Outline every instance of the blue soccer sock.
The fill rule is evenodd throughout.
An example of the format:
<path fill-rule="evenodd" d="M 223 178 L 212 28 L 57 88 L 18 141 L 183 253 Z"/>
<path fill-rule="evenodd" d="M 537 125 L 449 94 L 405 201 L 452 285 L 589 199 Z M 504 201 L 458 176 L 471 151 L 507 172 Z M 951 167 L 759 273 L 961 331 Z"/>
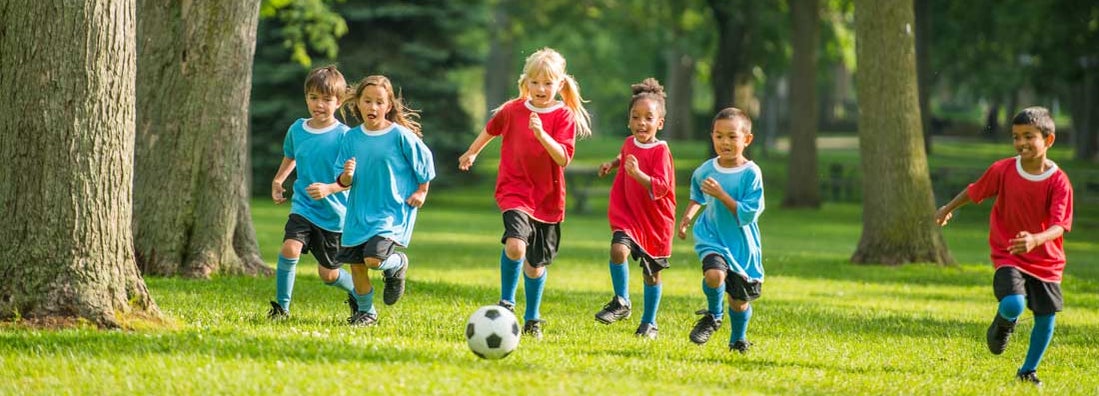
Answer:
<path fill-rule="evenodd" d="M 358 305 L 358 311 L 371 313 L 376 315 L 376 310 L 373 303 L 374 297 L 374 288 L 372 288 L 371 291 L 365 294 L 359 294 L 354 291 L 351 292 L 354 296 Z"/>
<path fill-rule="evenodd" d="M 331 282 L 327 282 L 324 284 L 331 286 L 336 287 L 349 293 L 353 292 L 354 288 L 352 277 L 350 273 L 349 273 L 342 268 L 338 270 L 338 275 L 337 279 Z"/>
<path fill-rule="evenodd" d="M 523 258 L 516 260 L 512 260 L 506 255 L 506 251 L 502 250 L 500 260 L 501 282 L 501 299 L 514 304 L 516 300 L 515 297 L 518 285 L 521 266 L 523 262 Z"/>
<path fill-rule="evenodd" d="M 724 284 L 719 285 L 718 287 L 712 288 L 707 285 L 704 278 L 702 284 L 702 288 L 707 299 L 707 311 L 713 315 L 715 319 L 721 320 L 724 314 L 723 301 L 723 294 L 725 290 Z"/>
<path fill-rule="evenodd" d="M 1025 299 L 1024 295 L 1015 294 L 1009 295 L 1000 300 L 998 308 L 998 312 L 1001 317 L 1010 321 L 1015 322 L 1022 313 L 1025 307 Z"/>
<path fill-rule="evenodd" d="M 284 257 L 280 254 L 278 257 L 276 276 L 276 302 L 284 309 L 289 311 L 290 303 L 296 275 L 296 266 L 300 258 L 289 259 Z"/>
<path fill-rule="evenodd" d="M 376 270 L 381 271 L 398 268 L 401 264 L 402 260 L 402 254 L 394 253 L 389 255 L 386 259 L 381 262 L 379 266 Z"/>
<path fill-rule="evenodd" d="M 1022 367 L 1019 369 L 1019 373 L 1024 372 L 1037 370 L 1041 360 L 1053 336 L 1055 325 L 1055 314 L 1047 315 L 1035 315 L 1034 320 L 1034 327 L 1031 334 L 1030 343 L 1028 351 Z"/>
<path fill-rule="evenodd" d="M 730 344 L 746 339 L 746 333 L 753 311 L 752 305 L 748 305 L 748 308 L 742 312 L 737 312 L 731 309 L 730 310 L 730 317 L 729 319 L 731 327 Z"/>
<path fill-rule="evenodd" d="M 624 298 L 627 302 L 630 300 L 629 295 L 628 283 L 629 281 L 629 269 L 625 262 L 621 263 L 614 263 L 612 260 L 609 264 L 610 273 L 612 281 L 612 284 L 615 295 Z"/>
<path fill-rule="evenodd" d="M 526 321 L 540 319 L 540 306 L 546 280 L 548 276 L 548 270 L 543 269 L 543 274 L 537 278 L 529 278 L 524 273 L 524 282 L 526 301 L 524 320 Z"/>
<path fill-rule="evenodd" d="M 644 311 L 641 319 L 641 323 L 648 323 L 654 325 L 656 324 L 655 320 L 662 294 L 662 284 L 650 285 L 646 284 L 644 287 Z"/>

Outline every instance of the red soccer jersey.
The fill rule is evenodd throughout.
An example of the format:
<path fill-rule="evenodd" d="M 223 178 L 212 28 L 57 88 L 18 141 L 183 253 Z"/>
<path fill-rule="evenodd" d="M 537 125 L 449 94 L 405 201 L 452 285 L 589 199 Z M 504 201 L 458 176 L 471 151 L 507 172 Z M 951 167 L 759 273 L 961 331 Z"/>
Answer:
<path fill-rule="evenodd" d="M 558 223 L 564 220 L 566 193 L 563 167 L 557 165 L 531 131 L 529 125 L 531 112 L 538 113 L 544 130 L 564 148 L 567 159 L 571 161 L 574 152 L 575 130 L 571 112 L 560 102 L 548 108 L 537 108 L 524 99 L 515 99 L 505 104 L 487 123 L 486 132 L 494 136 L 502 136 L 501 151 L 495 197 L 500 211 L 519 210 L 544 223 Z"/>
<path fill-rule="evenodd" d="M 672 155 L 666 142 L 639 143 L 631 136 L 626 139 L 619 153 L 620 166 L 610 192 L 608 218 L 612 231 L 623 231 L 647 253 L 655 258 L 670 257 L 675 221 L 675 173 Z M 629 154 L 637 158 L 639 170 L 651 177 L 651 189 L 647 188 L 628 175 L 622 165 Z"/>
<path fill-rule="evenodd" d="M 1009 253 L 1010 241 L 1021 231 L 1039 233 L 1055 225 L 1061 226 L 1067 232 L 1071 229 L 1073 192 L 1067 175 L 1055 165 L 1041 175 L 1033 175 L 1023 171 L 1018 157 L 1001 159 L 991 165 L 981 178 L 967 187 L 967 194 L 971 200 L 978 203 L 988 197 L 997 197 L 991 212 L 989 239 L 992 260 L 995 268 L 1010 266 L 1046 282 L 1060 282 L 1066 261 L 1062 237 L 1036 247 L 1029 252 L 1017 255 Z"/>

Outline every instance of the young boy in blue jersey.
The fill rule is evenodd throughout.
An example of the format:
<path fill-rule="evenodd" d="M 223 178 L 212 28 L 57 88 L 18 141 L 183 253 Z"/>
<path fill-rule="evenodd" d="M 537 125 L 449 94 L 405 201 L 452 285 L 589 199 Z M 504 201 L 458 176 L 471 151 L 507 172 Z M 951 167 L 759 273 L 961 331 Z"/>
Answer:
<path fill-rule="evenodd" d="M 357 309 L 347 321 L 354 327 L 372 326 L 378 322 L 378 316 L 374 303 L 374 290 L 369 273 L 370 269 L 383 271 L 385 279 L 384 303 L 393 305 L 404 293 L 406 272 L 409 264 L 407 256 L 395 248 L 409 245 L 418 210 L 425 201 L 430 181 L 435 177 L 432 153 L 421 139 L 420 124 L 411 118 L 418 114 L 406 107 L 396 95 L 390 80 L 383 76 L 368 76 L 357 85 L 349 101 L 353 115 L 364 123 L 347 133 L 335 162 L 342 165 L 342 170 L 336 180 L 336 186 L 350 188 L 346 222 L 337 261 L 350 263 Z"/>
<path fill-rule="evenodd" d="M 762 265 L 760 235 L 757 221 L 764 209 L 764 195 L 762 175 L 758 166 L 744 156 L 745 149 L 752 141 L 751 120 L 743 111 L 730 107 L 722 110 L 713 118 L 711 138 L 717 157 L 705 162 L 695 170 L 691 178 L 690 200 L 678 228 L 678 236 L 685 240 L 687 229 L 697 213 L 702 212 L 693 228 L 696 252 L 701 260 L 704 276 L 702 288 L 707 300 L 707 308 L 696 313 L 702 315 L 690 333 L 690 341 L 700 345 L 706 343 L 723 322 L 722 293 L 729 295 L 731 331 L 729 349 L 745 354 L 751 345 L 745 335 L 752 313 L 751 302 L 760 296 L 764 273 Z"/>
<path fill-rule="evenodd" d="M 290 216 L 284 227 L 284 241 L 278 257 L 276 276 L 276 300 L 270 302 L 269 319 L 288 319 L 297 265 L 302 254 L 311 252 L 319 264 L 317 273 L 325 283 L 350 293 L 353 287 L 350 274 L 340 268 L 340 263 L 335 260 L 343 227 L 347 194 L 339 189 L 326 192 L 324 199 L 314 200 L 309 197 L 319 189 L 327 188 L 326 184 L 334 182 L 331 166 L 337 155 L 341 141 L 348 128 L 334 116 L 348 88 L 343 75 L 333 65 L 312 70 L 305 80 L 305 99 L 311 117 L 297 120 L 288 130 L 283 145 L 284 157 L 272 182 L 272 198 L 277 205 L 287 201 L 283 184 L 292 171 L 297 170 L 297 177 L 293 185 Z"/>

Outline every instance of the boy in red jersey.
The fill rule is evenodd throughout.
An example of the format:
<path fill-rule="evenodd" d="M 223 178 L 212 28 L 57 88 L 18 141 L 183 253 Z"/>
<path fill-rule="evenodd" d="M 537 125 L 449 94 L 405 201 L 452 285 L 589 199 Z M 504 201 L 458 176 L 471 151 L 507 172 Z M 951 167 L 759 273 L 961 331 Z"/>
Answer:
<path fill-rule="evenodd" d="M 644 277 L 644 312 L 635 335 L 648 338 L 656 338 L 658 333 L 655 319 L 662 292 L 660 271 L 668 267 L 675 222 L 675 171 L 672 157 L 667 143 L 656 138 L 656 134 L 663 126 L 666 111 L 664 90 L 657 80 L 649 78 L 631 86 L 633 93 L 629 110 L 629 128 L 632 135 L 625 140 L 616 159 L 600 165 L 599 176 L 605 176 L 615 167 L 619 168 L 610 192 L 610 204 L 608 208 L 608 219 L 613 233 L 611 244 L 609 267 L 615 296 L 595 316 L 597 321 L 607 324 L 630 317 L 632 305 L 628 294 L 629 270 L 627 265 L 627 253 L 640 262 Z"/>
<path fill-rule="evenodd" d="M 1029 107 L 1016 114 L 1013 120 L 1012 133 L 1018 156 L 997 161 L 974 183 L 936 212 L 936 222 L 942 227 L 949 221 L 955 209 L 969 203 L 978 203 L 993 196 L 995 200 L 990 217 L 989 241 L 992 261 L 996 270 L 993 282 L 994 293 L 999 301 L 998 311 L 986 333 L 988 348 L 994 354 L 1001 354 L 1006 346 L 1025 305 L 1034 313 L 1034 325 L 1026 358 L 1016 375 L 1019 380 L 1041 385 L 1035 371 L 1053 335 L 1056 312 L 1062 311 L 1063 301 L 1060 285 L 1066 261 L 1063 245 L 1063 233 L 1070 231 L 1073 211 L 1073 191 L 1067 175 L 1052 161 L 1047 158 L 1047 151 L 1055 141 L 1055 127 L 1048 110 L 1041 107 Z"/>

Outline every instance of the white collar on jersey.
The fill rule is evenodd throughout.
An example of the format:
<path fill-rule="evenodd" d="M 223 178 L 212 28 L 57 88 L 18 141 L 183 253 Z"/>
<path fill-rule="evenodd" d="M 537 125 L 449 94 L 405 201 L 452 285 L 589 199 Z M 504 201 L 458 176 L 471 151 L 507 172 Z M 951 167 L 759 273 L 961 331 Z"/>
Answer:
<path fill-rule="evenodd" d="M 1046 159 L 1046 161 L 1051 167 L 1039 175 L 1030 174 L 1023 169 L 1021 163 L 1021 156 L 1016 156 L 1015 159 L 1016 169 L 1019 175 L 1023 178 L 1030 181 L 1042 181 L 1047 179 L 1053 175 L 1057 171 L 1058 167 L 1053 161 Z"/>
<path fill-rule="evenodd" d="M 640 143 L 634 136 L 633 141 L 635 146 L 644 149 L 648 149 L 659 145 L 666 144 L 666 142 L 654 138 L 652 142 L 646 143 Z"/>
<path fill-rule="evenodd" d="M 754 165 L 754 162 L 750 160 L 744 164 L 734 167 L 724 167 L 719 164 L 718 159 L 716 157 L 711 160 L 715 169 L 715 170 L 721 173 L 727 173 L 729 174 L 734 173 L 738 173 L 743 171 Z"/>
<path fill-rule="evenodd" d="M 534 106 L 530 100 L 526 100 L 524 103 L 525 107 L 530 111 L 542 114 L 549 113 L 558 109 L 565 105 L 561 102 L 556 100 L 555 104 L 545 108 Z"/>
<path fill-rule="evenodd" d="M 336 127 L 339 123 L 339 121 L 333 118 L 333 122 L 329 125 L 322 128 L 315 128 L 311 127 L 308 123 L 311 119 L 305 119 L 302 124 L 304 131 L 314 134 L 322 134 L 330 131 Z"/>
<path fill-rule="evenodd" d="M 366 128 L 364 123 L 358 127 L 363 131 L 363 133 L 369 136 L 380 136 L 385 134 L 396 128 L 397 123 L 392 123 L 386 127 L 379 130 L 371 130 Z"/>

